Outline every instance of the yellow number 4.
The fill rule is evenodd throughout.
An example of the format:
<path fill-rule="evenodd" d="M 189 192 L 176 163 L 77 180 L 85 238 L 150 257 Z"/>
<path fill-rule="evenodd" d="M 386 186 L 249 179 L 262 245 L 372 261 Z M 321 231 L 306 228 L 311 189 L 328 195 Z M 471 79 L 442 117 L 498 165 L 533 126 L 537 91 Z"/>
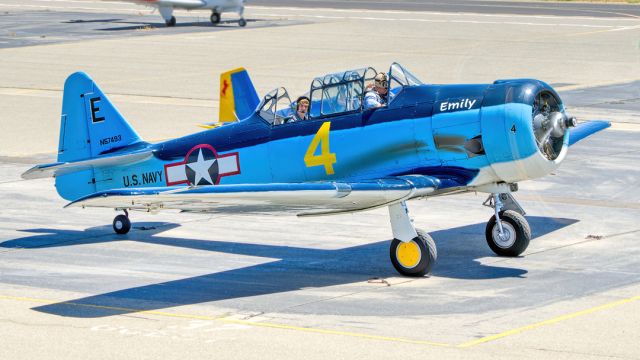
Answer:
<path fill-rule="evenodd" d="M 330 153 L 329 146 L 329 140 L 330 122 L 324 122 L 312 140 L 308 148 L 304 157 L 304 160 L 307 167 L 311 167 L 324 165 L 326 174 L 330 175 L 334 174 L 333 165 L 336 161 L 336 153 Z M 321 150 L 320 155 L 315 155 L 316 150 L 321 143 Z"/>

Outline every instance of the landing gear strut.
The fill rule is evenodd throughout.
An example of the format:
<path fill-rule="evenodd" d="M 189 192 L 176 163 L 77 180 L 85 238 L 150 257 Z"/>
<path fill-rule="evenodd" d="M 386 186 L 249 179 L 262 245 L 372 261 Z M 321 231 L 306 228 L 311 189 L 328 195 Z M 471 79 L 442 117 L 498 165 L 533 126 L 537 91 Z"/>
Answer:
<path fill-rule="evenodd" d="M 394 238 L 390 246 L 390 259 L 395 269 L 401 274 L 406 276 L 419 277 L 430 273 L 437 258 L 437 252 L 436 245 L 432 238 L 425 232 L 415 229 L 409 217 L 407 208 L 405 202 L 400 203 L 389 206 L 389 211 Z"/>
<path fill-rule="evenodd" d="M 488 245 L 498 256 L 513 257 L 519 256 L 526 250 L 529 244 L 531 237 L 531 230 L 529 224 L 522 214 L 521 208 L 509 194 L 493 194 L 485 201 L 484 205 L 494 208 L 494 214 L 488 222 L 486 228 L 485 234 Z M 505 207 L 503 200 L 510 203 L 509 209 L 503 210 Z"/>
<path fill-rule="evenodd" d="M 219 13 L 215 11 L 213 11 L 210 17 L 210 21 L 211 21 L 213 25 L 216 25 L 220 23 L 221 17 Z"/>
<path fill-rule="evenodd" d="M 125 208 L 124 213 L 124 215 L 122 214 L 116 216 L 113 221 L 113 227 L 114 231 L 118 234 L 124 234 L 128 233 L 131 227 L 131 223 L 128 217 L 128 212 Z"/>
<path fill-rule="evenodd" d="M 167 27 L 171 27 L 176 25 L 176 19 L 173 15 L 173 7 L 171 6 L 159 6 L 158 9 L 160 14 L 164 20 Z"/>
<path fill-rule="evenodd" d="M 247 21 L 245 20 L 243 15 L 244 11 L 244 7 L 241 7 L 238 12 L 239 19 L 238 23 L 240 27 L 244 27 L 247 25 Z"/>

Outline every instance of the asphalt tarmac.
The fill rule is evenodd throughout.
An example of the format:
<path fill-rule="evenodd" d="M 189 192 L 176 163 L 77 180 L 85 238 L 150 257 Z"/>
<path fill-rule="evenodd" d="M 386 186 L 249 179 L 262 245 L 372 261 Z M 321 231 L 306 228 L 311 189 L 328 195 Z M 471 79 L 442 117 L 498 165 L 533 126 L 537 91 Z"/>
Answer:
<path fill-rule="evenodd" d="M 390 1 L 368 0 L 252 0 L 249 4 L 257 6 L 315 8 L 348 9 L 375 10 L 391 10 L 458 13 L 521 15 L 570 16 L 606 17 L 640 17 L 640 8 L 632 4 L 616 3 L 580 2 L 576 3 L 543 1 L 501 1 L 491 0 L 487 1 L 479 0 L 402 0 Z"/>
<path fill-rule="evenodd" d="M 187 25 L 164 29 L 158 15 L 127 3 L 80 1 L 1 1 L 0 27 L 10 38 L 0 52 L 0 224 L 0 359 L 62 358 L 66 359 L 161 358 L 404 358 L 527 359 L 640 359 L 640 185 L 640 123 L 638 104 L 640 97 L 640 20 L 628 17 L 470 14 L 390 10 L 367 4 L 369 10 L 323 9 L 290 8 L 287 2 L 247 8 L 248 27 L 242 29 L 231 23 L 218 28 L 206 24 L 207 13 L 176 13 Z M 484 228 L 492 210 L 482 206 L 482 194 L 465 194 L 408 203 L 416 225 L 430 232 L 437 243 L 439 259 L 430 278 L 411 279 L 398 276 L 387 258 L 391 233 L 386 210 L 319 218 L 201 215 L 172 212 L 156 214 L 132 213 L 134 229 L 124 237 L 111 231 L 114 210 L 68 208 L 56 194 L 52 179 L 21 181 L 18 175 L 34 164 L 55 160 L 62 86 L 66 75 L 79 69 L 89 72 L 144 138 L 151 141 L 197 132 L 196 124 L 217 117 L 217 73 L 243 64 L 249 69 L 260 94 L 283 84 L 293 93 L 303 93 L 315 75 L 371 64 L 381 69 L 398 60 L 428 83 L 489 82 L 499 78 L 532 77 L 543 79 L 558 89 L 570 111 L 581 119 L 603 118 L 613 121 L 613 127 L 574 146 L 558 171 L 542 179 L 521 183 L 516 196 L 525 209 L 534 234 L 530 247 L 520 258 L 496 258 L 484 241 Z M 385 31 L 372 44 L 370 37 L 383 23 Z"/>

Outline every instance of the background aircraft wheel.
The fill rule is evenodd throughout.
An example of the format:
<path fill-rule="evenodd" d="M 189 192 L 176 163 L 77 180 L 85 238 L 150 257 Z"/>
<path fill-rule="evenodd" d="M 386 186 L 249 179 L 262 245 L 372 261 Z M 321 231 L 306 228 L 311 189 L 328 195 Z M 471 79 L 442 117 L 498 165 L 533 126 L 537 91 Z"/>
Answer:
<path fill-rule="evenodd" d="M 176 24 L 176 19 L 173 15 L 171 18 L 171 19 L 165 21 L 166 25 L 166 26 L 171 27 L 175 26 Z"/>
<path fill-rule="evenodd" d="M 514 257 L 519 255 L 525 251 L 529 244 L 531 237 L 531 229 L 526 219 L 520 214 L 511 210 L 507 210 L 500 213 L 500 217 L 502 221 L 504 236 L 500 237 L 495 215 L 491 217 L 487 225 L 485 233 L 487 242 L 489 246 L 497 255 L 501 256 Z"/>
<path fill-rule="evenodd" d="M 211 20 L 212 24 L 217 25 L 219 22 L 220 24 L 221 17 L 219 13 L 215 12 L 214 11 L 210 17 L 210 22 Z"/>
<path fill-rule="evenodd" d="M 390 247 L 390 255 L 391 261 L 395 269 L 404 276 L 420 277 L 430 273 L 433 266 L 437 258 L 437 252 L 435 243 L 428 233 L 418 230 L 418 237 L 414 238 L 410 242 L 404 243 L 397 239 L 393 240 Z"/>
<path fill-rule="evenodd" d="M 120 234 L 124 234 L 128 233 L 131 227 L 131 223 L 127 216 L 122 214 L 115 217 L 113 223 L 113 228 L 116 233 Z"/>
<path fill-rule="evenodd" d="M 247 24 L 246 20 L 242 18 L 239 21 L 239 26 L 241 27 L 245 27 Z"/>

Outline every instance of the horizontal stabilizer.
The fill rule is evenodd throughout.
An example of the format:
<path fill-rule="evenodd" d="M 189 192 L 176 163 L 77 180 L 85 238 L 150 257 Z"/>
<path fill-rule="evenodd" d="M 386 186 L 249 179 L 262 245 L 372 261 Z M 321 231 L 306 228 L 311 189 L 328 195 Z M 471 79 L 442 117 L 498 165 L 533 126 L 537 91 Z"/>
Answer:
<path fill-rule="evenodd" d="M 439 180 L 432 177 L 415 175 L 356 182 L 335 182 L 329 181 L 306 183 L 244 184 L 230 185 L 211 185 L 191 187 L 141 188 L 117 189 L 99 192 L 86 196 L 67 205 L 72 206 L 101 207 L 153 211 L 164 209 L 177 209 L 185 211 L 216 213 L 256 213 L 261 214 L 291 212 L 302 216 L 334 214 L 367 210 L 388 205 L 416 197 L 426 196 L 437 188 Z"/>
<path fill-rule="evenodd" d="M 576 127 L 571 129 L 569 135 L 569 146 L 570 146 L 591 135 L 595 133 L 605 129 L 611 126 L 611 122 L 599 120 L 595 120 L 593 121 L 583 122 Z"/>
<path fill-rule="evenodd" d="M 37 165 L 28 170 L 20 176 L 24 179 L 34 179 L 50 177 L 54 177 L 70 173 L 89 169 L 93 167 L 121 165 L 130 164 L 145 160 L 153 156 L 153 151 L 149 150 L 118 155 L 107 156 L 72 162 L 59 162 L 48 164 Z"/>

